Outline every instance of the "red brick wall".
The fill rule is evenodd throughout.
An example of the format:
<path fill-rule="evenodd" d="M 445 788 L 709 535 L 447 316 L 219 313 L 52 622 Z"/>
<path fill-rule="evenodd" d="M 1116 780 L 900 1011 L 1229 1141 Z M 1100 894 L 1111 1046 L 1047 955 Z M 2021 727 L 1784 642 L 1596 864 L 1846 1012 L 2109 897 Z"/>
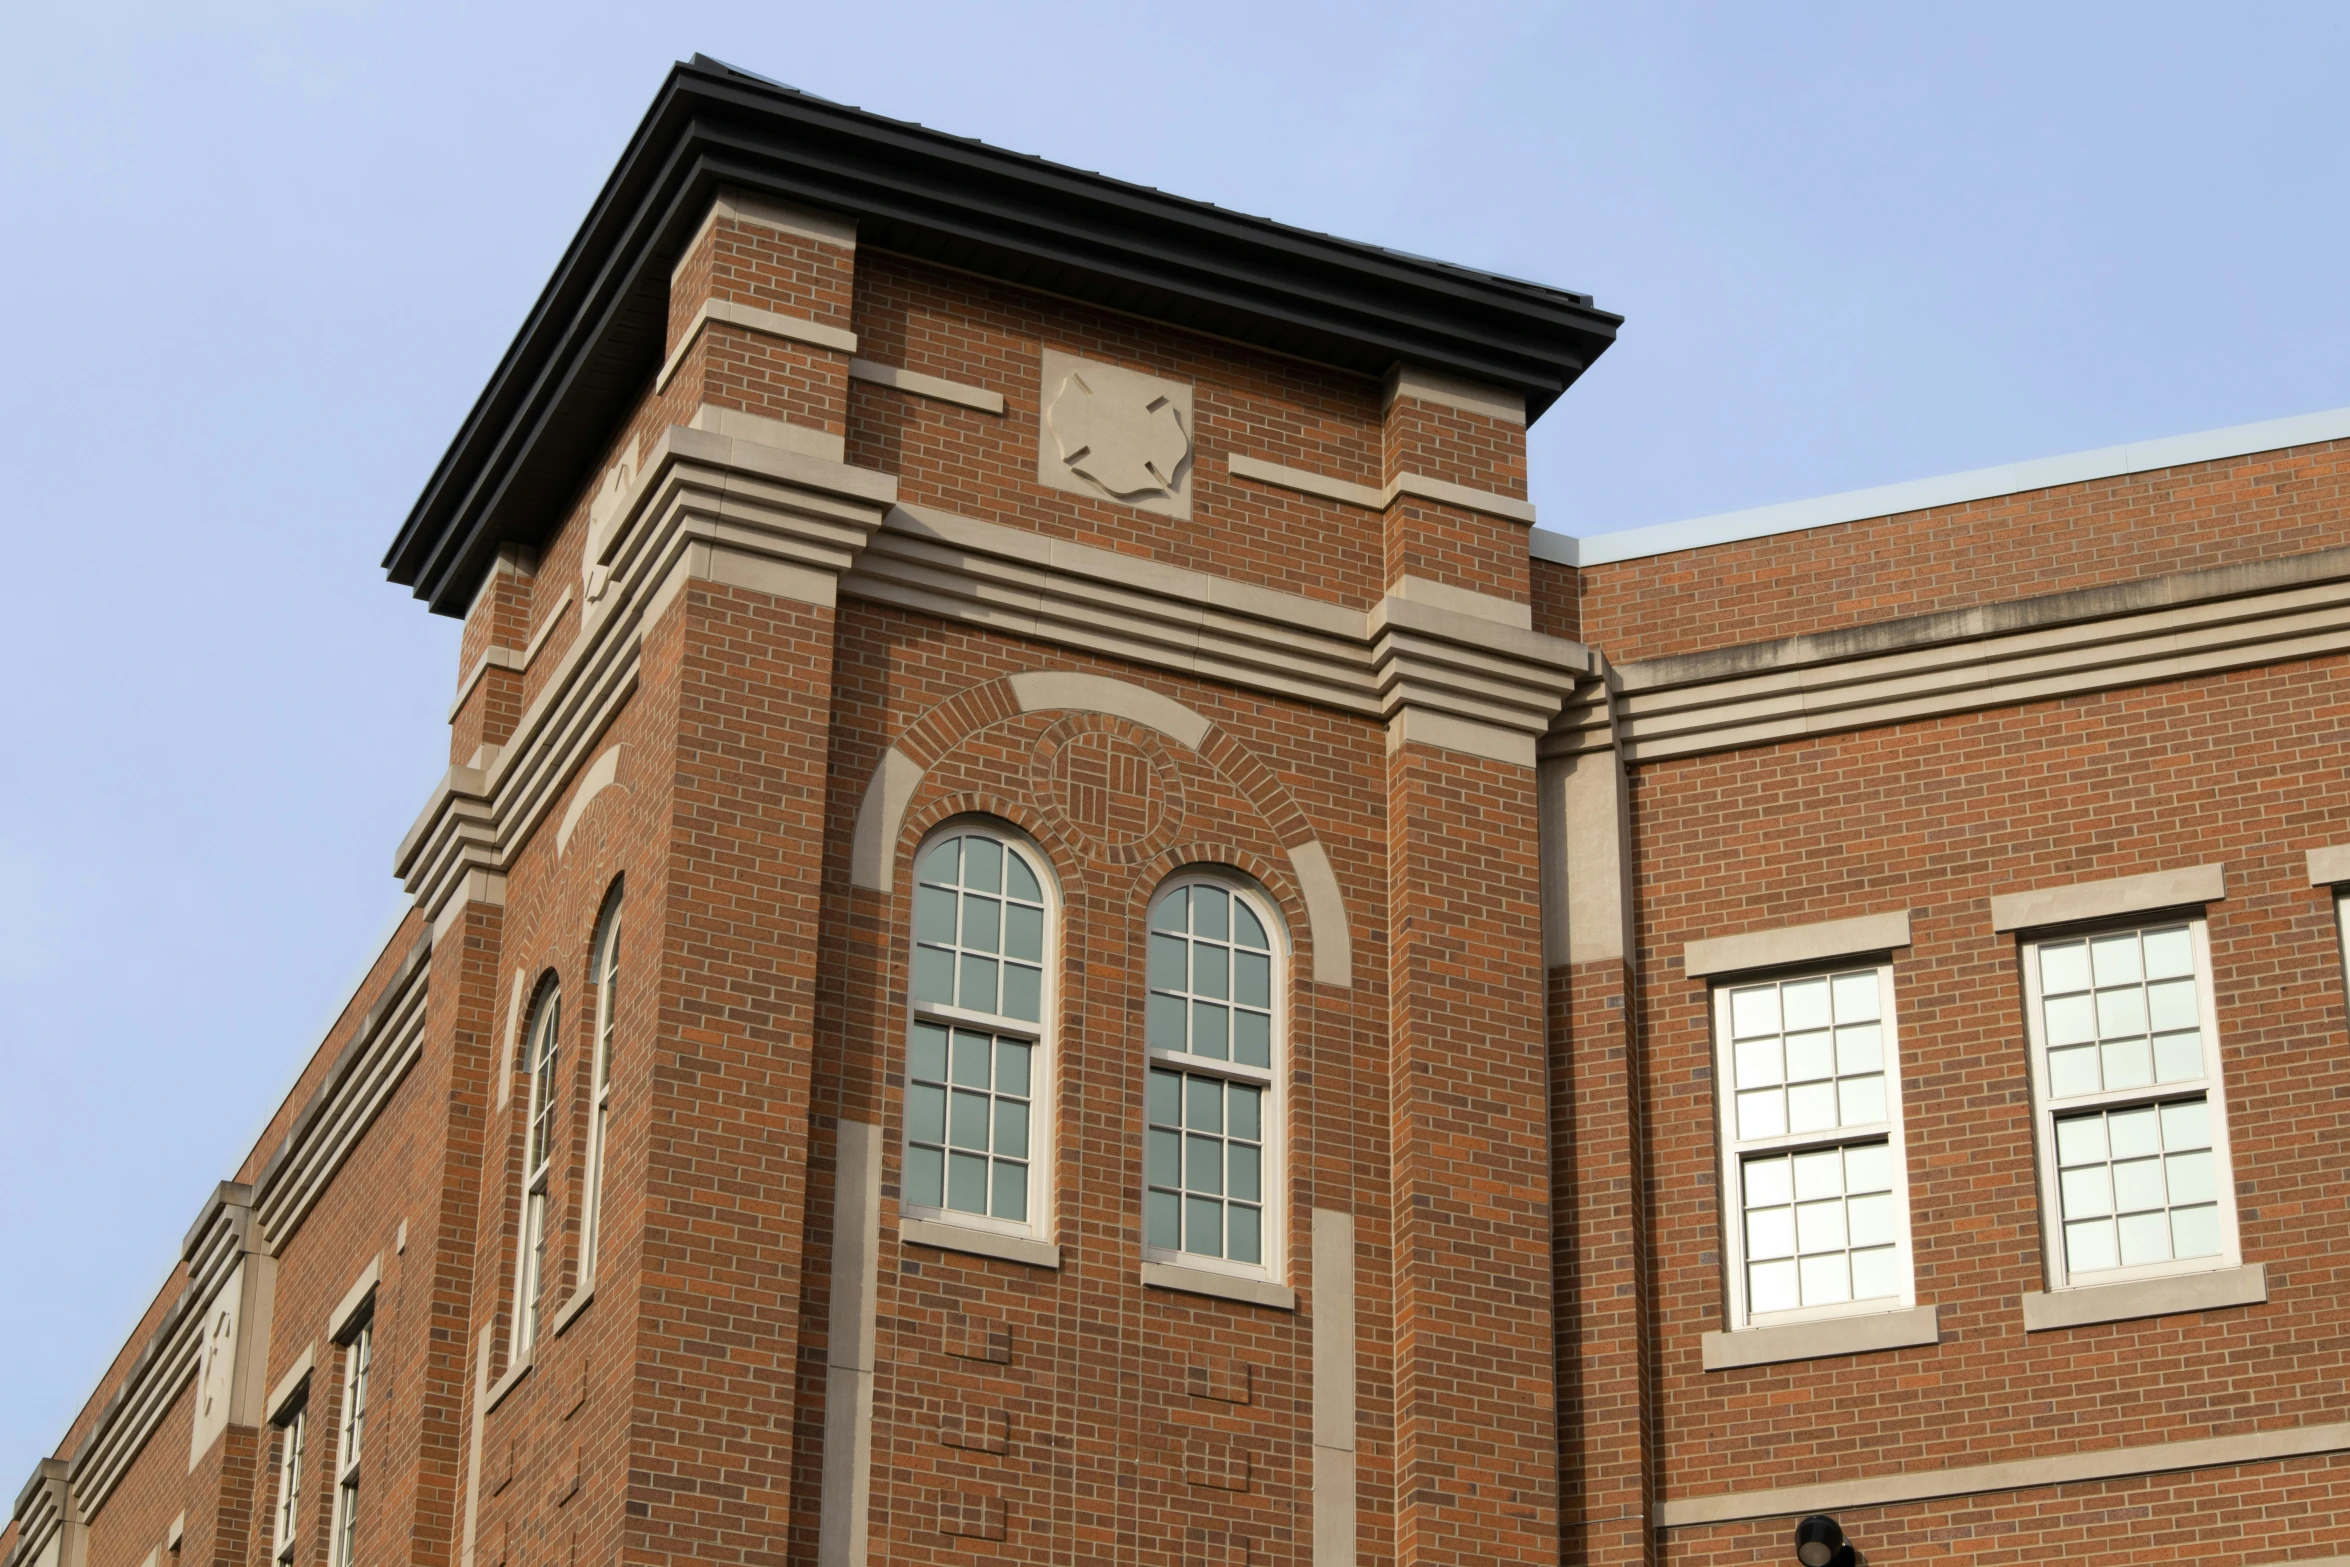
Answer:
<path fill-rule="evenodd" d="M 2295 555 L 2350 543 L 2350 442 L 2333 442 L 2021 493 L 1953 506 L 1585 568 L 1581 612 L 1585 637 L 1619 663 L 2203 568 Z"/>

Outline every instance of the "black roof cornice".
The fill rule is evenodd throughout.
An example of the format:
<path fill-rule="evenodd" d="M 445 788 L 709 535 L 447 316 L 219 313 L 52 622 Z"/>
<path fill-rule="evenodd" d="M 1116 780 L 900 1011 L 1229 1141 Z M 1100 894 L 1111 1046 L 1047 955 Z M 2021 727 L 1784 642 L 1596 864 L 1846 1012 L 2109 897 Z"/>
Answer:
<path fill-rule="evenodd" d="M 1518 390 L 1535 418 L 1611 343 L 1620 319 L 1579 295 L 1281 225 L 831 103 L 697 56 L 672 70 L 590 212 L 386 553 L 385 570 L 438 612 L 461 616 L 502 542 L 540 543 L 576 493 L 583 471 L 663 359 L 669 273 L 721 185 L 839 212 L 857 220 L 859 242 L 1294 356 L 1376 375 L 1403 361 Z"/>

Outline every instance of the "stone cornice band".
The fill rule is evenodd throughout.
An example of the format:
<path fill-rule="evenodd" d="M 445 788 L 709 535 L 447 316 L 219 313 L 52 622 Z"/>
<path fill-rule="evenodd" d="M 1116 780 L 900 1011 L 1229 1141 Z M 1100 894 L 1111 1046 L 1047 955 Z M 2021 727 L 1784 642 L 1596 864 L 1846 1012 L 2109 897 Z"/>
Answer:
<path fill-rule="evenodd" d="M 1994 1493 L 2197 1469 L 2261 1463 L 2350 1451 L 2350 1423 L 2328 1423 L 2222 1436 L 2089 1451 L 1979 1465 L 1899 1472 L 1841 1481 L 1662 1501 L 1656 1514 L 1659 1527 L 1676 1528 Z"/>
<path fill-rule="evenodd" d="M 1408 495 L 1533 525 L 1536 519 L 1535 507 L 1529 502 L 1414 472 L 1401 473 L 1383 489 L 1234 453 L 1227 457 L 1228 472 L 1237 478 L 1314 495 L 1369 510 L 1384 511 L 1400 496 Z"/>
<path fill-rule="evenodd" d="M 2350 651 L 2350 548 L 2307 555 L 2171 576 L 1614 667 L 1616 733 L 1630 762 L 1699 755 Z M 1610 738 L 1604 705 L 1586 704 L 1571 712 L 1544 743 L 1545 755 L 1568 755 L 1607 748 Z"/>
<path fill-rule="evenodd" d="M 655 383 L 656 396 L 665 389 L 708 325 L 713 321 L 777 339 L 854 355 L 859 344 L 855 333 L 802 317 L 730 300 L 708 299 L 701 304 L 661 368 Z"/>

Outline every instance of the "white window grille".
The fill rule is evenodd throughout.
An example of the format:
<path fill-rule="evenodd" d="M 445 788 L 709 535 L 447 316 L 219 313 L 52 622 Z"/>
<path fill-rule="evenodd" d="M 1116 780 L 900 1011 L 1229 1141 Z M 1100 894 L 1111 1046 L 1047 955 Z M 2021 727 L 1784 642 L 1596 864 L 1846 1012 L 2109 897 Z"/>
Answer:
<path fill-rule="evenodd" d="M 2049 1281 L 2051 1289 L 2234 1266 L 2239 1262 L 2223 1088 L 2215 1030 L 2206 927 L 2201 919 L 2174 919 L 2118 929 L 2043 936 L 2026 943 L 2023 955 Z"/>
<path fill-rule="evenodd" d="M 1255 891 L 1212 877 L 1190 876 L 1167 887 L 1152 902 L 1147 943 L 1144 1242 L 1150 1258 L 1264 1277 L 1277 1273 L 1281 1249 L 1279 1200 L 1281 997 L 1284 965 L 1272 909 Z"/>
<path fill-rule="evenodd" d="M 372 1357 L 373 1319 L 361 1325 L 343 1347 L 342 1415 L 338 1425 L 336 1455 L 336 1488 L 331 1535 L 331 1567 L 357 1567 L 356 1544 Z"/>
<path fill-rule="evenodd" d="M 306 1408 L 300 1405 L 279 1422 L 279 1450 L 277 1468 L 276 1503 L 273 1516 L 273 1558 L 280 1564 L 290 1564 L 294 1559 L 298 1534 L 300 1496 L 305 1474 Z"/>
<path fill-rule="evenodd" d="M 617 894 L 609 904 L 591 964 L 597 993 L 591 1092 L 592 1102 L 581 1239 L 580 1288 L 591 1286 L 599 1251 L 609 1132 L 612 1110 L 612 1059 L 620 971 L 621 909 Z"/>
<path fill-rule="evenodd" d="M 1733 1328 L 1908 1308 L 1915 1304 L 1892 968 L 1880 963 L 1716 986 L 1714 1000 L 1719 1082 L 1725 1235 Z"/>
<path fill-rule="evenodd" d="M 561 1006 L 558 992 L 549 984 L 534 1009 L 527 1045 L 529 1081 L 522 1194 L 523 1214 L 516 1278 L 513 1361 L 528 1359 L 534 1349 L 545 1285 L 546 1218 L 556 1125 Z"/>
<path fill-rule="evenodd" d="M 910 1214 L 1028 1236 L 1043 1236 L 1049 1204 L 1052 985 L 1048 964 L 1055 910 L 1052 888 L 1034 848 L 996 829 L 965 824 L 929 842 L 916 859 L 902 1207 Z"/>

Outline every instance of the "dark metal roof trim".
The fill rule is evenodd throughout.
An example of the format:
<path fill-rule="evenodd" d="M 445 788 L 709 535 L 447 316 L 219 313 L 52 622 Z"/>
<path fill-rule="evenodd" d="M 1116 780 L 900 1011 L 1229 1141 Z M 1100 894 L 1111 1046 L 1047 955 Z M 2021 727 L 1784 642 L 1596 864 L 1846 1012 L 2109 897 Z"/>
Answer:
<path fill-rule="evenodd" d="M 698 56 L 674 68 L 542 293 L 385 555 L 386 572 L 441 613 L 462 615 L 501 542 L 540 543 L 570 504 L 596 451 L 659 366 L 665 345 L 668 273 L 721 185 L 840 212 L 856 218 L 861 243 L 1375 377 L 1402 361 L 1519 390 L 1535 418 L 1612 342 L 1619 319 L 1580 295 L 1281 225 L 827 102 Z"/>

